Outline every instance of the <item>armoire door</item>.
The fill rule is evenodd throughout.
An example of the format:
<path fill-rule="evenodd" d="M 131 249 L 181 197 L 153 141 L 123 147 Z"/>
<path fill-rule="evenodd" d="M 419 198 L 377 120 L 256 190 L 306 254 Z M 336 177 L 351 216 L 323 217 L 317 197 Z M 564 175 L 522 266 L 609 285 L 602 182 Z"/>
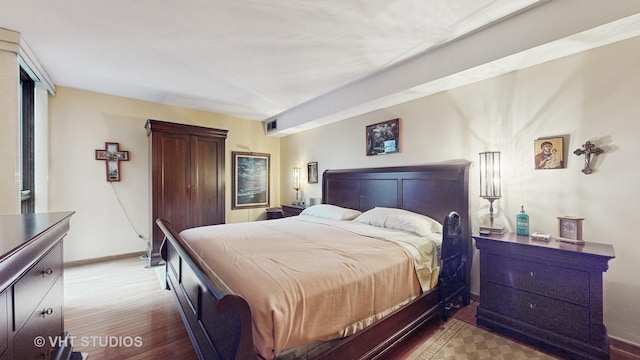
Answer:
<path fill-rule="evenodd" d="M 157 135 L 157 145 L 154 149 L 158 162 L 157 173 L 153 178 L 154 183 L 153 206 L 156 210 L 156 218 L 162 218 L 167 220 L 179 231 L 190 227 L 191 219 L 190 191 L 191 187 L 191 153 L 190 136 L 172 133 L 163 133 Z M 155 226 L 154 230 L 162 237 L 162 232 Z"/>
<path fill-rule="evenodd" d="M 190 202 L 191 206 L 189 227 L 219 224 L 224 223 L 224 139 L 208 137 L 192 136 L 191 147 L 191 175 Z"/>

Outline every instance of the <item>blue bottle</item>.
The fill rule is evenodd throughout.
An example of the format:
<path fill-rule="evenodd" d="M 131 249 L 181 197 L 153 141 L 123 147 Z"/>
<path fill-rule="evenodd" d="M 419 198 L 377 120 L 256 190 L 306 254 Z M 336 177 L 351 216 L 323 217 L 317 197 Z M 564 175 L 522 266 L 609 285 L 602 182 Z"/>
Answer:
<path fill-rule="evenodd" d="M 524 206 L 522 206 L 520 213 L 517 214 L 516 219 L 516 234 L 519 235 L 529 235 L 529 216 L 525 213 L 524 208 Z"/>

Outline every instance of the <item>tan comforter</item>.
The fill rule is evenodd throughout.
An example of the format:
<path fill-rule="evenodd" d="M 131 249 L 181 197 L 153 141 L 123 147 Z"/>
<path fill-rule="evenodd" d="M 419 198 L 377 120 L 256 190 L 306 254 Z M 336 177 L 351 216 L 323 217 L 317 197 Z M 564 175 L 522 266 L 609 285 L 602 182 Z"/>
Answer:
<path fill-rule="evenodd" d="M 283 350 L 318 340 L 328 340 L 348 335 L 373 322 L 390 311 L 420 294 L 421 286 L 415 271 L 415 265 L 421 267 L 421 280 L 423 290 L 433 286 L 437 273 L 435 245 L 431 242 L 403 233 L 345 221 L 324 220 L 307 216 L 238 224 L 217 225 L 185 230 L 180 234 L 209 269 L 217 275 L 231 291 L 244 297 L 252 310 L 254 346 L 263 358 L 272 359 Z M 396 237 L 397 242 L 380 239 Z"/>

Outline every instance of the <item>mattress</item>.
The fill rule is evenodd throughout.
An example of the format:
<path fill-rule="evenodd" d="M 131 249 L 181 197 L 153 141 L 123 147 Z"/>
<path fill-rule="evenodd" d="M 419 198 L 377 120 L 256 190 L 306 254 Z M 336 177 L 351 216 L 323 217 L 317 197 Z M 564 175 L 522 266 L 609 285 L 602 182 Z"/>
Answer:
<path fill-rule="evenodd" d="M 391 230 L 349 221 L 328 220 L 303 215 L 295 217 L 265 221 L 210 226 L 184 230 L 180 235 L 194 252 L 205 271 L 215 273 L 226 288 L 246 299 L 252 311 L 252 329 L 255 348 L 259 355 L 266 359 L 274 359 L 284 350 L 319 341 L 326 341 L 350 335 L 373 323 L 435 285 L 439 273 L 437 251 L 442 234 L 422 237 L 396 230 Z"/>

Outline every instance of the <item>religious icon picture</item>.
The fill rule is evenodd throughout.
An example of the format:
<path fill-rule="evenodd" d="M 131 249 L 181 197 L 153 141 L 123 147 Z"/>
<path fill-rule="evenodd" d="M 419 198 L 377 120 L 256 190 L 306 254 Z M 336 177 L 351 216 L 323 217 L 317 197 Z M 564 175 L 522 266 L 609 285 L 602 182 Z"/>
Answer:
<path fill-rule="evenodd" d="M 564 154 L 563 137 L 550 137 L 548 138 L 542 138 L 534 140 L 534 163 L 535 169 L 558 169 L 565 168 Z"/>

